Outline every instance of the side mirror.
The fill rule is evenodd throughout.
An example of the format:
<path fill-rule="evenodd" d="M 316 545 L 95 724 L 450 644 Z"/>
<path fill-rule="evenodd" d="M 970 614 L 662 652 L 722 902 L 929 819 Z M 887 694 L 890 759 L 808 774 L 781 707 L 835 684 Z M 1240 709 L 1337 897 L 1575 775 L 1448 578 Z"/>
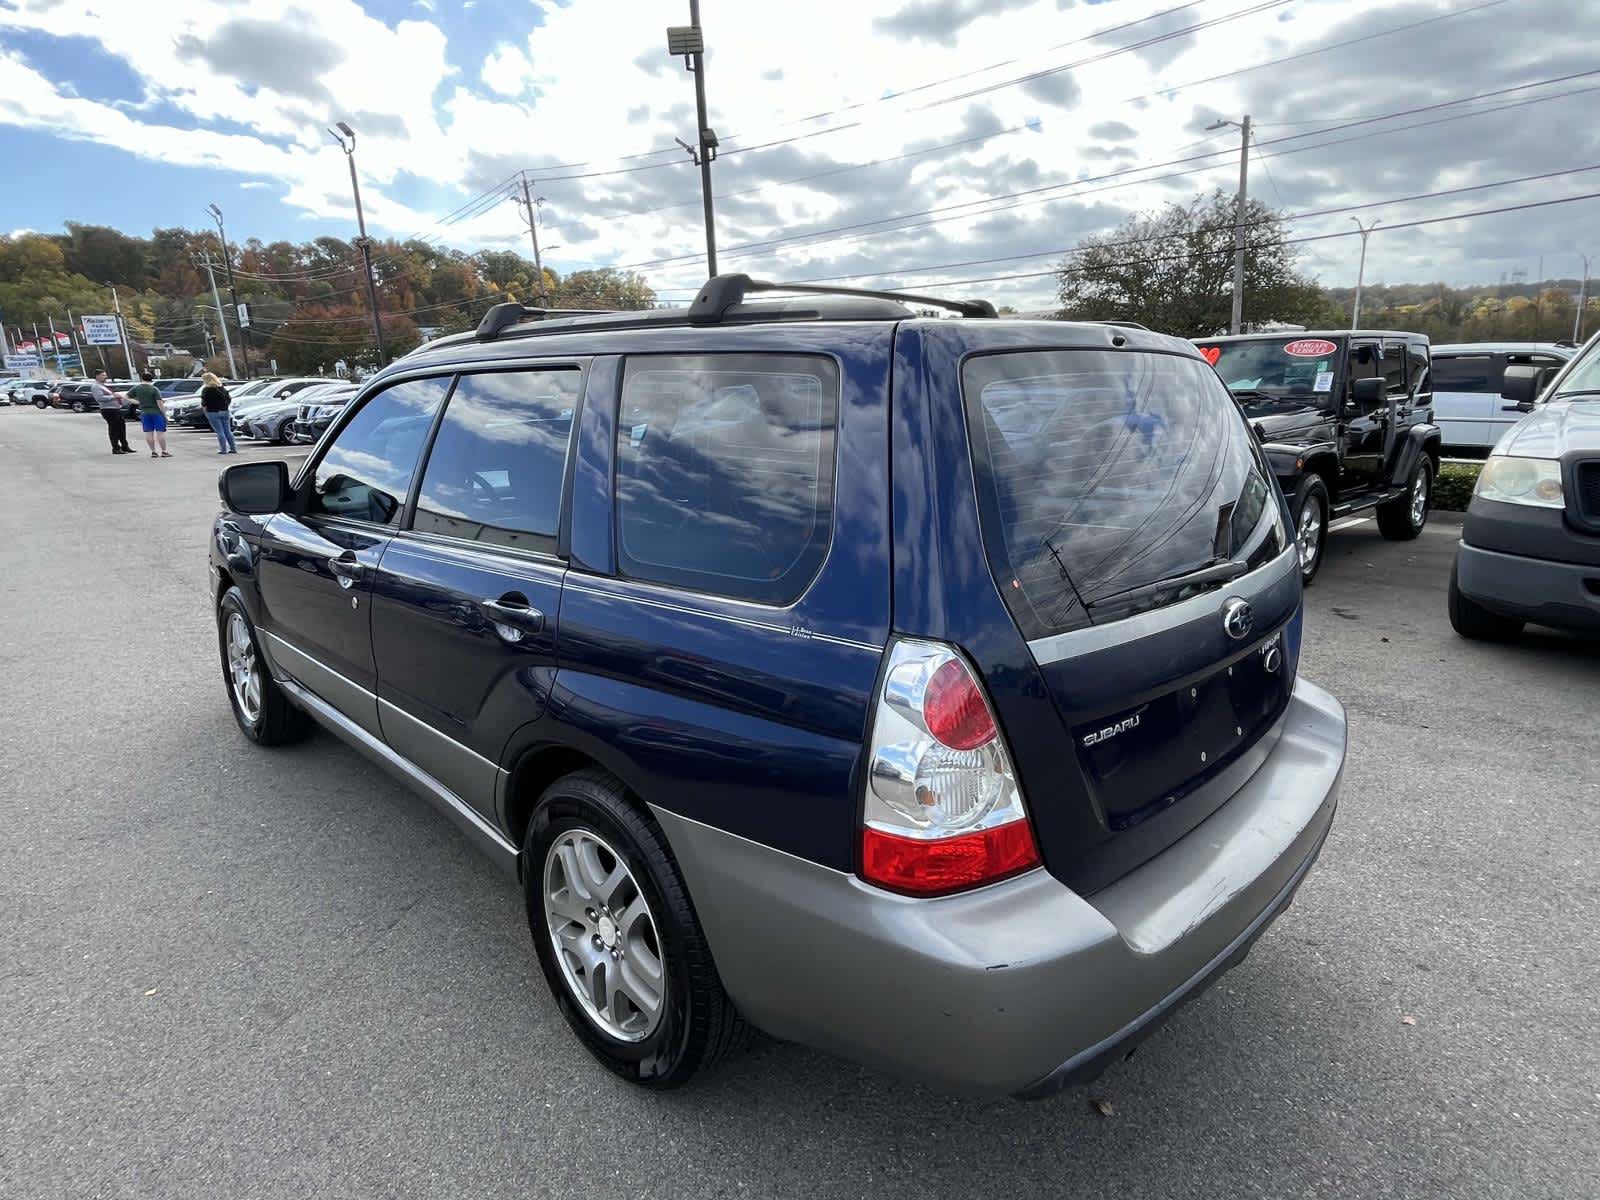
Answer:
<path fill-rule="evenodd" d="M 1526 412 L 1530 412 L 1543 383 L 1548 380 L 1544 377 L 1545 368 L 1529 364 L 1515 364 L 1507 367 L 1503 379 L 1502 398 L 1511 402 L 1505 409 Z"/>
<path fill-rule="evenodd" d="M 220 496 L 225 507 L 233 512 L 245 515 L 265 515 L 282 511 L 290 494 L 289 478 L 286 462 L 276 461 L 238 464 L 227 468 L 220 474 L 218 484 Z"/>
<path fill-rule="evenodd" d="M 1368 377 L 1354 381 L 1352 391 L 1353 402 L 1357 412 L 1364 415 L 1386 407 L 1387 403 L 1387 385 L 1385 379 L 1378 377 Z"/>

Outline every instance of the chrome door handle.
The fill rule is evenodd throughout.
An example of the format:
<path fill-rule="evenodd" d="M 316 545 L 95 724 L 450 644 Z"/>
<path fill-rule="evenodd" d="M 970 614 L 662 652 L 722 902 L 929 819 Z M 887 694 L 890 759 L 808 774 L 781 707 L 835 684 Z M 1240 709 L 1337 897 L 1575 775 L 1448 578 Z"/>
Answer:
<path fill-rule="evenodd" d="M 364 571 L 363 565 L 348 553 L 328 559 L 329 569 L 337 579 L 340 587 L 346 589 L 351 587 L 362 578 Z"/>
<path fill-rule="evenodd" d="M 493 625 L 497 634 L 505 641 L 515 643 L 522 641 L 525 635 L 542 631 L 545 623 L 545 614 L 540 610 L 530 606 L 520 594 L 513 593 L 496 599 L 484 599 L 479 602 L 479 607 Z"/>

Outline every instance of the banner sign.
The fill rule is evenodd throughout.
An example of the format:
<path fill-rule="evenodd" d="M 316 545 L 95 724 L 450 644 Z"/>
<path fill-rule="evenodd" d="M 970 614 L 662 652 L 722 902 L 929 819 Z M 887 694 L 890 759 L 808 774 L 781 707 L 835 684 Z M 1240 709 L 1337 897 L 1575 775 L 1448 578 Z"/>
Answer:
<path fill-rule="evenodd" d="M 42 369 L 42 361 L 41 356 L 34 354 L 6 354 L 3 359 L 5 369 L 17 371 L 36 371 Z"/>
<path fill-rule="evenodd" d="M 84 341 L 92 345 L 119 345 L 121 341 L 117 318 L 113 315 L 97 316 L 84 315 L 81 319 Z"/>

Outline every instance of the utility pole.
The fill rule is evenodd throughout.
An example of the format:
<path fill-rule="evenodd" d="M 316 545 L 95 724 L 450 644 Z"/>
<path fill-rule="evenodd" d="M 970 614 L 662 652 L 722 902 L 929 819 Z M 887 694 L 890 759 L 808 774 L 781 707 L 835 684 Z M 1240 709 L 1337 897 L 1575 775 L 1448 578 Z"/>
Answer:
<path fill-rule="evenodd" d="M 225 312 L 222 307 L 214 274 L 213 263 L 208 252 L 202 261 L 209 279 L 219 320 L 229 365 L 230 377 L 238 378 L 231 342 L 228 333 Z"/>
<path fill-rule="evenodd" d="M 690 26 L 668 27 L 669 54 L 685 58 L 685 68 L 695 75 L 698 133 L 697 150 L 680 139 L 674 138 L 700 169 L 707 253 L 708 275 L 717 275 L 715 224 L 710 165 L 717 155 L 718 138 L 708 124 L 704 61 L 704 42 L 699 13 L 699 0 L 690 0 Z"/>
<path fill-rule="evenodd" d="M 120 335 L 127 365 L 127 377 L 131 379 L 135 377 L 135 369 L 127 336 L 126 327 L 121 311 L 116 289 L 114 285 L 109 285 L 111 291 Z"/>
<path fill-rule="evenodd" d="M 1372 231 L 1381 223 L 1379 219 L 1373 219 L 1368 226 L 1363 226 L 1356 217 L 1350 218 L 1360 232 L 1361 240 L 1361 248 L 1351 326 L 1352 330 L 1359 327 L 1367 241 Z"/>
<path fill-rule="evenodd" d="M 1246 114 L 1240 123 L 1222 118 L 1206 128 L 1210 131 L 1232 126 L 1241 129 L 1241 141 L 1239 179 L 1235 208 L 1234 235 L 1234 257 L 1232 287 L 1232 301 L 1229 332 L 1235 334 L 1242 332 L 1244 278 L 1245 272 L 1245 237 L 1244 233 L 1248 199 L 1248 160 L 1252 123 L 1252 116 Z"/>
<path fill-rule="evenodd" d="M 76 325 L 70 309 L 67 309 L 67 331 L 76 356 L 78 360 L 80 373 L 87 376 L 87 366 L 77 334 Z"/>
<path fill-rule="evenodd" d="M 222 210 L 213 202 L 207 210 L 212 216 L 218 227 L 224 266 L 234 312 L 235 323 L 241 339 L 244 367 L 244 376 L 247 380 L 252 374 L 250 355 L 250 338 L 248 328 L 240 319 L 240 311 L 230 254 L 226 240 Z M 230 358 L 230 373 L 234 369 Z"/>
<path fill-rule="evenodd" d="M 353 154 L 355 143 L 355 132 L 346 122 L 336 122 L 337 134 L 331 129 L 326 130 L 346 155 L 351 180 L 359 231 L 358 244 L 361 249 L 375 340 L 376 366 L 383 368 L 385 357 L 382 329 L 372 265 L 371 244 L 365 229 L 357 172 L 354 163 Z"/>
<path fill-rule="evenodd" d="M 1590 256 L 1584 254 L 1581 258 L 1583 265 L 1583 270 L 1576 310 L 1574 324 L 1573 341 L 1580 344 L 1582 340 L 1581 334 L 1585 307 L 1587 300 L 1587 285 L 1589 280 Z"/>
<path fill-rule="evenodd" d="M 542 259 L 537 230 L 538 222 L 537 205 L 545 198 L 541 197 L 536 200 L 532 197 L 526 171 L 521 171 L 521 177 L 523 196 L 523 205 L 526 210 L 532 242 L 535 264 L 538 275 L 540 303 L 547 308 L 551 305 L 542 265 Z"/>

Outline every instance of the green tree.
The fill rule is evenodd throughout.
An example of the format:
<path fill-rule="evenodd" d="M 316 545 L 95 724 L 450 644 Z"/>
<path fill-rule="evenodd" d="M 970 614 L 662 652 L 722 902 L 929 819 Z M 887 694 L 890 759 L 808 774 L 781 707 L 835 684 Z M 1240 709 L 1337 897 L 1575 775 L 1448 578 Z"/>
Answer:
<path fill-rule="evenodd" d="M 656 295 L 640 275 L 607 267 L 573 272 L 565 278 L 553 282 L 552 301 L 556 307 L 631 310 L 653 307 Z"/>
<path fill-rule="evenodd" d="M 1211 336 L 1227 328 L 1231 314 L 1234 198 L 1220 190 L 1158 211 L 1131 216 L 1110 235 L 1085 238 L 1060 265 L 1058 292 L 1065 318 L 1093 320 L 1124 319 L 1137 321 L 1161 332 L 1187 337 Z M 1293 249 L 1287 244 L 1280 214 L 1256 199 L 1246 206 L 1244 317 L 1250 323 L 1276 321 L 1315 325 L 1328 319 L 1332 311 L 1316 282 L 1296 272 Z"/>

